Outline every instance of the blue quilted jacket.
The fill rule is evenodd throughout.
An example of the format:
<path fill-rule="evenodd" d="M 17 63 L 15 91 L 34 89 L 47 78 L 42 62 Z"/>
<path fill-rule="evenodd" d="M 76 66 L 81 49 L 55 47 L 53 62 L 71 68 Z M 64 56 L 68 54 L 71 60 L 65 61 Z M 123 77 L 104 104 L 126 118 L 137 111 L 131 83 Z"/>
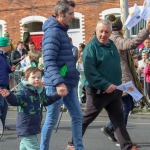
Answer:
<path fill-rule="evenodd" d="M 44 66 L 44 73 L 45 77 L 44 81 L 46 86 L 48 85 L 55 86 L 61 83 L 65 83 L 67 86 L 71 86 L 73 87 L 77 86 L 79 78 L 79 72 L 77 71 L 73 55 L 72 50 L 72 46 L 69 39 L 67 32 L 68 28 L 67 26 L 64 26 L 57 21 L 55 17 L 51 16 L 44 24 L 43 27 L 44 35 L 42 44 L 43 48 Z M 59 71 L 62 66 L 64 65 L 66 64 L 68 68 L 68 73 L 67 71 L 66 77 L 63 78 L 60 74 Z"/>

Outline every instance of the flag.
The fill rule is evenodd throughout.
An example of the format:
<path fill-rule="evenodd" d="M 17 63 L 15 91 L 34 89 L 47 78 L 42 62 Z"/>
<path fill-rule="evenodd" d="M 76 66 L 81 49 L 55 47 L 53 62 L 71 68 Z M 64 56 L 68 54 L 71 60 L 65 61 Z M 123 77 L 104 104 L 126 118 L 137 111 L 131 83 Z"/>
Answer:
<path fill-rule="evenodd" d="M 125 26 L 129 29 L 130 29 L 140 22 L 142 18 L 141 17 L 141 11 L 137 4 L 135 4 L 133 10 L 134 11 L 130 13 L 125 23 Z"/>
<path fill-rule="evenodd" d="M 141 13 L 141 17 L 146 20 L 149 18 L 150 18 L 150 0 L 144 0 L 143 9 L 142 7 Z"/>
<path fill-rule="evenodd" d="M 139 101 L 143 96 L 137 89 L 134 85 L 132 81 L 128 81 L 130 82 L 127 82 L 118 86 L 117 87 L 116 89 L 123 91 L 131 95 L 135 101 Z"/>

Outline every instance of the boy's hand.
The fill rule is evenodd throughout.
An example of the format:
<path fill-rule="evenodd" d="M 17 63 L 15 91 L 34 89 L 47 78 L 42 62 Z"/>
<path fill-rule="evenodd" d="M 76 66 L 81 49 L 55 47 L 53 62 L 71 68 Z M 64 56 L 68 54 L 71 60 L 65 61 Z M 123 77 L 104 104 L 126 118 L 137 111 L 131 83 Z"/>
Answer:
<path fill-rule="evenodd" d="M 6 97 L 10 95 L 10 92 L 8 90 L 4 89 L 0 89 L 0 94 L 4 97 Z"/>

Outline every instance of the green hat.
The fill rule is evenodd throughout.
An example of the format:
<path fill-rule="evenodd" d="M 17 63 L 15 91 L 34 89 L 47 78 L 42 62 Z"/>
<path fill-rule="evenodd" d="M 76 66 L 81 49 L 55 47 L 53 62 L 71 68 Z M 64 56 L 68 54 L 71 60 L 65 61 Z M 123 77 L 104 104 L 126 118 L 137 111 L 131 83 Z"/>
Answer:
<path fill-rule="evenodd" d="M 0 37 L 0 47 L 5 47 L 10 46 L 10 42 L 8 38 L 4 37 Z"/>

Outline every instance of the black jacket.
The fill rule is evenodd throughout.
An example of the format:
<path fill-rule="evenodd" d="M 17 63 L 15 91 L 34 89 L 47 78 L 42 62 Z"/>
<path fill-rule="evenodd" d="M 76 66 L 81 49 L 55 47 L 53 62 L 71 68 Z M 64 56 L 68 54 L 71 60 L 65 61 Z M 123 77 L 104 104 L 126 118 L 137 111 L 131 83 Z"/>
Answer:
<path fill-rule="evenodd" d="M 11 62 L 14 66 L 15 65 L 19 62 L 21 61 L 21 56 L 22 56 L 26 54 L 28 54 L 28 53 L 24 48 L 22 51 L 22 55 L 21 55 L 17 49 L 16 49 L 12 51 L 11 56 Z"/>

